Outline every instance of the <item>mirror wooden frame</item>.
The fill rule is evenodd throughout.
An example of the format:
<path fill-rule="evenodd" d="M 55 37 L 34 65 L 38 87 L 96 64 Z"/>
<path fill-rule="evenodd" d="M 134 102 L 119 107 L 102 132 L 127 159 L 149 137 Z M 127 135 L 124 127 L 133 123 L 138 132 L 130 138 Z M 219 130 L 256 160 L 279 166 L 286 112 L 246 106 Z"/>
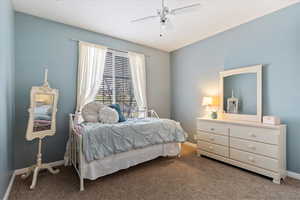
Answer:
<path fill-rule="evenodd" d="M 261 122 L 262 120 L 262 65 L 256 65 L 252 66 L 245 67 L 229 70 L 223 71 L 219 73 L 219 103 L 220 101 L 219 108 L 219 112 L 222 119 L 244 121 Z M 229 76 L 241 74 L 246 74 L 249 73 L 256 73 L 257 89 L 257 106 L 256 115 L 236 114 L 225 113 L 224 110 L 224 101 L 223 103 L 224 95 L 224 78 Z"/>
<path fill-rule="evenodd" d="M 48 68 L 45 71 L 45 77 L 43 86 L 38 87 L 36 86 L 32 87 L 30 94 L 30 108 L 28 109 L 29 113 L 29 117 L 27 129 L 26 134 L 26 140 L 32 140 L 38 138 L 38 150 L 36 162 L 33 166 L 27 168 L 25 173 L 21 176 L 22 179 L 26 179 L 33 173 L 32 183 L 29 189 L 34 189 L 36 185 L 37 181 L 38 173 L 43 169 L 47 169 L 50 173 L 55 174 L 59 173 L 59 169 L 54 169 L 51 165 L 46 163 L 42 163 L 42 139 L 47 136 L 53 136 L 56 131 L 56 118 L 58 98 L 58 90 L 50 88 L 48 81 Z M 35 113 L 34 113 L 36 106 L 36 101 L 35 96 L 39 94 L 40 95 L 49 95 L 53 96 L 52 112 L 51 119 L 51 126 L 49 130 L 45 130 L 39 131 L 34 132 L 34 121 Z"/>
<path fill-rule="evenodd" d="M 29 114 L 28 127 L 27 125 L 26 138 L 28 140 L 32 140 L 36 138 L 42 139 L 47 136 L 52 136 L 55 134 L 56 130 L 56 117 L 57 109 L 58 95 L 58 91 L 59 90 L 50 88 L 47 84 L 43 86 L 39 87 L 34 86 L 31 90 L 30 97 L 30 107 L 28 110 Z M 34 110 L 36 106 L 35 97 L 36 94 L 51 95 L 53 96 L 53 103 L 51 121 L 51 129 L 47 130 L 39 131 L 35 132 L 33 131 L 34 121 Z"/>

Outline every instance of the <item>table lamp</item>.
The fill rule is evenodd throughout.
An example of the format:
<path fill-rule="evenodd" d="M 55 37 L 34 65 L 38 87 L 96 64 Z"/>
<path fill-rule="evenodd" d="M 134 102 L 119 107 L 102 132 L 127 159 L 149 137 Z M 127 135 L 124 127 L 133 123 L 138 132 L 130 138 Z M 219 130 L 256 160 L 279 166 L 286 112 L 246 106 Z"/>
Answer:
<path fill-rule="evenodd" d="M 218 99 L 218 97 L 206 96 L 207 97 L 203 97 L 202 102 L 202 106 L 205 106 L 207 111 L 210 113 L 207 117 L 209 117 L 213 119 L 217 119 L 218 116 L 217 115 Z"/>

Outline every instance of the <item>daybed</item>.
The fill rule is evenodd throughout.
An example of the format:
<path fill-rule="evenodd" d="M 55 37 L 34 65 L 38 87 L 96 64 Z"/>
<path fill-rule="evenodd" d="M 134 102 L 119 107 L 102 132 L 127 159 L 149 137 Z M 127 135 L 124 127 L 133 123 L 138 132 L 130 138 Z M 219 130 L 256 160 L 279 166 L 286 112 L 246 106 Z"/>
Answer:
<path fill-rule="evenodd" d="M 115 172 L 156 158 L 162 156 L 180 156 L 181 147 L 181 143 L 186 140 L 186 134 L 181 127 L 179 123 L 172 120 L 155 118 L 150 118 L 130 120 L 123 123 L 111 124 L 91 123 L 75 124 L 74 118 L 74 114 L 70 114 L 70 124 L 69 139 L 65 159 L 65 165 L 73 165 L 79 175 L 80 181 L 80 191 L 84 191 L 84 179 L 88 179 L 93 180 L 98 178 Z"/>

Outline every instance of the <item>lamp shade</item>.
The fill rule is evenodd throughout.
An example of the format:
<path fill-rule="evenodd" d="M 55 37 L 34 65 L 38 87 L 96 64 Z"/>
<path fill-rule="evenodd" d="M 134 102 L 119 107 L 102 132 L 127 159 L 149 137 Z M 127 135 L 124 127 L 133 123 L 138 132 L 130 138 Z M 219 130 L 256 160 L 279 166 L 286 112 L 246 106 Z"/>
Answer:
<path fill-rule="evenodd" d="M 218 102 L 218 96 L 212 96 L 214 97 L 207 96 L 205 97 L 203 97 L 202 104 L 204 106 L 212 106 L 217 107 L 219 103 Z"/>
<path fill-rule="evenodd" d="M 219 97 L 217 96 L 213 96 L 212 98 L 212 102 L 211 106 L 217 107 L 218 105 L 219 107 Z"/>
<path fill-rule="evenodd" d="M 213 98 L 211 97 L 203 97 L 202 104 L 202 106 L 208 106 L 212 105 L 213 101 Z"/>

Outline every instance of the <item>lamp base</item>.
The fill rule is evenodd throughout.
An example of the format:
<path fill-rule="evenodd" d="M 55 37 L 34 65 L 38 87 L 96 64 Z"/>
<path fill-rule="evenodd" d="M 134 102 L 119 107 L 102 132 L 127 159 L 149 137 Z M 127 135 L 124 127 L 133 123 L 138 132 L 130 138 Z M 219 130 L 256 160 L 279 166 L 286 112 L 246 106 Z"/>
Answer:
<path fill-rule="evenodd" d="M 218 117 L 217 111 L 216 113 L 215 111 L 211 113 L 210 117 L 213 119 L 217 119 Z"/>

